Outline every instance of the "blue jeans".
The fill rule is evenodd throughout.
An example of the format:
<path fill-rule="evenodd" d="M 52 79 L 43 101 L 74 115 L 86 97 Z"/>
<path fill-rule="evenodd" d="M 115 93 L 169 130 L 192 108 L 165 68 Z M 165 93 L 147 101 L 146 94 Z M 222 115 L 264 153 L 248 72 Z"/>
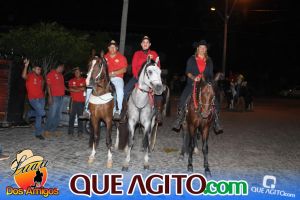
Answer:
<path fill-rule="evenodd" d="M 57 128 L 59 124 L 61 116 L 61 114 L 63 106 L 63 96 L 55 96 L 51 98 L 53 98 L 53 102 L 52 103 L 49 107 L 48 113 L 47 116 L 47 120 L 45 128 L 46 131 L 52 132 L 56 131 Z"/>
<path fill-rule="evenodd" d="M 116 110 L 116 100 L 117 100 L 119 112 L 121 112 L 122 108 L 123 99 L 124 95 L 124 82 L 122 78 L 118 77 L 114 77 L 110 79 L 112 80 L 111 81 L 115 87 L 116 93 L 115 104 L 113 112 L 117 111 Z"/>
<path fill-rule="evenodd" d="M 133 76 L 125 86 L 124 91 L 124 98 L 126 101 L 129 97 L 132 91 L 135 86 L 135 84 L 139 81 L 134 77 Z"/>
<path fill-rule="evenodd" d="M 38 99 L 33 99 L 29 100 L 31 107 L 32 105 L 33 110 L 30 110 L 27 114 L 29 118 L 31 117 L 35 117 L 35 136 L 41 135 L 43 131 L 42 124 L 42 117 L 45 116 L 45 109 L 44 111 L 45 103 L 45 98 L 40 98 Z"/>
<path fill-rule="evenodd" d="M 91 88 L 87 88 L 86 91 L 85 101 L 85 105 L 84 110 L 87 111 L 88 111 L 89 100 L 90 96 L 92 93 L 93 89 Z"/>

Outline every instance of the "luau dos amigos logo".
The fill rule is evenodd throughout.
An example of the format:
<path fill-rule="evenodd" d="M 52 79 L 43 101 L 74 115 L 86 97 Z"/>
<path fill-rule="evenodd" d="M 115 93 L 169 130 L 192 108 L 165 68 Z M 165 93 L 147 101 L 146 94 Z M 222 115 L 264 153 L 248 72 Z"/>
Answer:
<path fill-rule="evenodd" d="M 58 188 L 46 188 L 44 187 L 46 183 L 48 175 L 47 167 L 49 162 L 42 157 L 43 156 L 33 155 L 32 151 L 28 149 L 17 152 L 16 157 L 11 164 L 11 170 L 13 171 L 12 175 L 18 188 L 14 188 L 10 186 L 6 187 L 6 195 L 41 195 L 47 197 L 50 195 L 58 195 L 59 193 Z"/>

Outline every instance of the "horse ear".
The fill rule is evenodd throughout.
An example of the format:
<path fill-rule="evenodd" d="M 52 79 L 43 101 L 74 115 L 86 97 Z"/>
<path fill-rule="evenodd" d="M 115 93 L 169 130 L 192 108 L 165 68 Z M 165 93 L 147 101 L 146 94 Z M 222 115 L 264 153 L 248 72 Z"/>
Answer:
<path fill-rule="evenodd" d="M 147 63 L 148 65 L 151 61 L 151 59 L 149 55 L 147 58 Z"/>
<path fill-rule="evenodd" d="M 104 51 L 102 49 L 100 54 L 101 58 L 104 58 Z"/>

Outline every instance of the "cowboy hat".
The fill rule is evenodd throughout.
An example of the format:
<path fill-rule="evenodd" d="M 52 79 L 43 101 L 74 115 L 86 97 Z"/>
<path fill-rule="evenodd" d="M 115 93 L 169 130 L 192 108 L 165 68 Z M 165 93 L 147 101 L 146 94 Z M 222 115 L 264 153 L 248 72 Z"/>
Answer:
<path fill-rule="evenodd" d="M 24 167 L 29 164 L 33 162 L 40 161 L 44 160 L 43 159 L 43 157 L 39 156 L 34 156 L 31 150 L 22 150 L 17 153 L 16 159 L 12 162 L 11 169 L 14 171 L 20 162 L 22 164 L 18 167 L 19 169 Z"/>
<path fill-rule="evenodd" d="M 115 40 L 111 40 L 107 46 L 107 47 L 111 47 L 109 46 L 114 45 L 116 47 L 118 47 L 118 45 L 116 41 Z"/>
<path fill-rule="evenodd" d="M 207 49 L 208 49 L 210 45 L 208 44 L 206 40 L 202 40 L 198 42 L 194 42 L 193 44 L 193 47 L 196 48 L 200 46 L 201 45 L 203 45 L 207 47 Z"/>

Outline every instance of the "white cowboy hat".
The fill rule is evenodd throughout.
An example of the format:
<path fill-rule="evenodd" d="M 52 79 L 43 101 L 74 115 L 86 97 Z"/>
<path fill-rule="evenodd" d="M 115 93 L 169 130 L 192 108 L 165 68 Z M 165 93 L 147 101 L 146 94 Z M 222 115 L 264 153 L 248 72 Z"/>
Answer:
<path fill-rule="evenodd" d="M 44 160 L 43 159 L 43 157 L 39 156 L 34 156 L 31 150 L 21 150 L 23 151 L 19 151 L 16 156 L 16 159 L 12 162 L 11 167 L 12 170 L 15 170 L 17 166 L 18 166 L 19 169 L 26 166 L 27 165 L 33 162 L 40 161 Z M 21 165 L 19 166 L 17 165 L 21 162 Z"/>

